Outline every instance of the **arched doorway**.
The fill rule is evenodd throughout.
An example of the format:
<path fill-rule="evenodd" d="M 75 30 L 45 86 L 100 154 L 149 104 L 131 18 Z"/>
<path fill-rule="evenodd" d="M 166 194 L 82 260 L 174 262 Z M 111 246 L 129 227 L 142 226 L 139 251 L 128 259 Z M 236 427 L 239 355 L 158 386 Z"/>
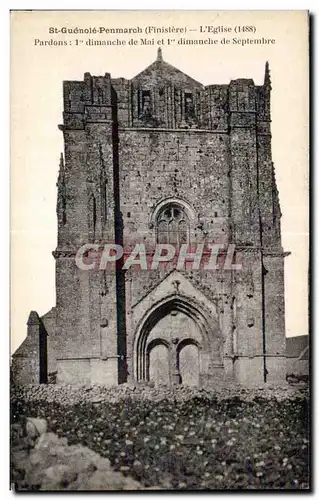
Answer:
<path fill-rule="evenodd" d="M 197 342 L 192 339 L 184 339 L 178 344 L 177 353 L 177 359 L 178 367 L 180 375 L 180 381 L 183 385 L 192 386 L 198 386 L 200 383 L 200 362 L 199 347 Z"/>
<path fill-rule="evenodd" d="M 162 339 L 155 339 L 148 344 L 147 351 L 147 380 L 151 382 L 156 386 L 165 385 L 170 385 L 171 379 L 170 360 L 169 345 Z"/>
<path fill-rule="evenodd" d="M 152 308 L 141 320 L 135 335 L 134 346 L 134 373 L 136 380 L 152 381 L 156 385 L 182 383 L 186 385 L 197 386 L 201 384 L 202 376 L 209 373 L 210 367 L 221 364 L 220 351 L 215 345 L 221 340 L 217 318 L 207 318 L 202 311 L 200 305 L 188 298 L 175 294 L 163 300 Z"/>

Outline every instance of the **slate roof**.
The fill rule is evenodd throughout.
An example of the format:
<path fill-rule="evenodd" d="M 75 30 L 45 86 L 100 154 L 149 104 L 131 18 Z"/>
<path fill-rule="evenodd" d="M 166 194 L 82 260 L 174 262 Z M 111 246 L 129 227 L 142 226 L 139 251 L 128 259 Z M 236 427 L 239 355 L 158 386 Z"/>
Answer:
<path fill-rule="evenodd" d="M 163 60 L 162 55 L 159 48 L 157 59 L 151 64 L 146 68 L 134 77 L 131 81 L 134 83 L 139 83 L 148 80 L 152 81 L 155 84 L 159 84 L 164 81 L 168 81 L 173 84 L 193 87 L 197 87 L 200 89 L 204 88 L 204 85 L 187 75 L 172 65 L 168 63 Z"/>

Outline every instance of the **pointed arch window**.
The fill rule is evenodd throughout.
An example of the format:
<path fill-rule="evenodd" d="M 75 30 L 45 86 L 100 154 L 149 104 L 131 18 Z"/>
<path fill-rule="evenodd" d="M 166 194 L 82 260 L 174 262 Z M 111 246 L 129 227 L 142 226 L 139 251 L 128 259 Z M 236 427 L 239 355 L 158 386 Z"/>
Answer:
<path fill-rule="evenodd" d="M 181 244 L 189 242 L 189 220 L 183 208 L 176 204 L 171 204 L 164 207 L 158 215 L 156 227 L 157 233 L 157 243 L 181 245 Z"/>

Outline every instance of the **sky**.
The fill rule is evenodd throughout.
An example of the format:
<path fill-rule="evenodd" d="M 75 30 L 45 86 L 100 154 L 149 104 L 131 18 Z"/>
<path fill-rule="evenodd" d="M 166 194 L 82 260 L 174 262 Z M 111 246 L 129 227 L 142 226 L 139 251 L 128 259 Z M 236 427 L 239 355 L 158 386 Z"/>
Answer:
<path fill-rule="evenodd" d="M 56 247 L 57 230 L 56 213 L 56 185 L 60 154 L 63 150 L 63 136 L 57 125 L 62 122 L 62 80 L 82 80 L 85 71 L 98 76 L 110 71 L 112 76 L 130 79 L 155 60 L 159 40 L 164 39 L 163 59 L 204 84 L 227 84 L 233 78 L 252 78 L 257 86 L 263 83 L 265 61 L 269 61 L 272 85 L 272 149 L 282 213 L 282 238 L 284 250 L 292 252 L 285 260 L 286 335 L 290 336 L 308 333 L 308 168 L 309 156 L 308 133 L 308 37 L 306 12 L 297 11 L 198 12 L 186 11 L 105 11 L 101 12 L 31 11 L 13 13 L 11 21 L 11 340 L 12 352 L 17 348 L 26 335 L 26 324 L 30 310 L 35 310 L 42 316 L 55 305 L 55 264 L 52 252 Z M 178 35 L 160 34 L 149 36 L 149 40 L 154 39 L 154 45 L 141 45 L 142 34 L 74 34 L 50 33 L 50 29 L 103 27 L 107 29 L 140 26 L 144 29 L 150 26 L 187 28 L 183 38 L 209 38 L 218 40 L 218 44 L 195 46 L 177 45 Z M 258 45 L 254 44 L 240 45 L 231 43 L 234 37 L 246 39 L 264 38 L 276 40 L 274 44 Z M 87 46 L 86 42 L 89 38 L 127 41 L 124 46 Z M 231 28 L 232 33 L 202 34 L 200 26 Z M 234 28 L 253 27 L 255 31 L 237 35 Z M 54 46 L 50 40 L 66 42 L 63 46 Z M 231 41 L 228 45 L 220 43 L 224 36 Z M 128 43 L 130 39 L 137 40 L 137 45 Z M 176 40 L 168 45 L 168 38 Z"/>

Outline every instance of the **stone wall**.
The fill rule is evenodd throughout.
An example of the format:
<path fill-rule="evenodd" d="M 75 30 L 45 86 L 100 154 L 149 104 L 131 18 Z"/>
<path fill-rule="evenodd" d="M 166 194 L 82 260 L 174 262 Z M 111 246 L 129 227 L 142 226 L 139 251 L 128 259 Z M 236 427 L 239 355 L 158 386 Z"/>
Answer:
<path fill-rule="evenodd" d="M 31 311 L 27 324 L 27 337 L 13 355 L 12 360 L 12 382 L 17 385 L 24 384 L 33 384 L 46 383 L 48 375 L 47 365 L 48 361 L 47 350 L 47 333 L 43 323 L 35 311 Z"/>

